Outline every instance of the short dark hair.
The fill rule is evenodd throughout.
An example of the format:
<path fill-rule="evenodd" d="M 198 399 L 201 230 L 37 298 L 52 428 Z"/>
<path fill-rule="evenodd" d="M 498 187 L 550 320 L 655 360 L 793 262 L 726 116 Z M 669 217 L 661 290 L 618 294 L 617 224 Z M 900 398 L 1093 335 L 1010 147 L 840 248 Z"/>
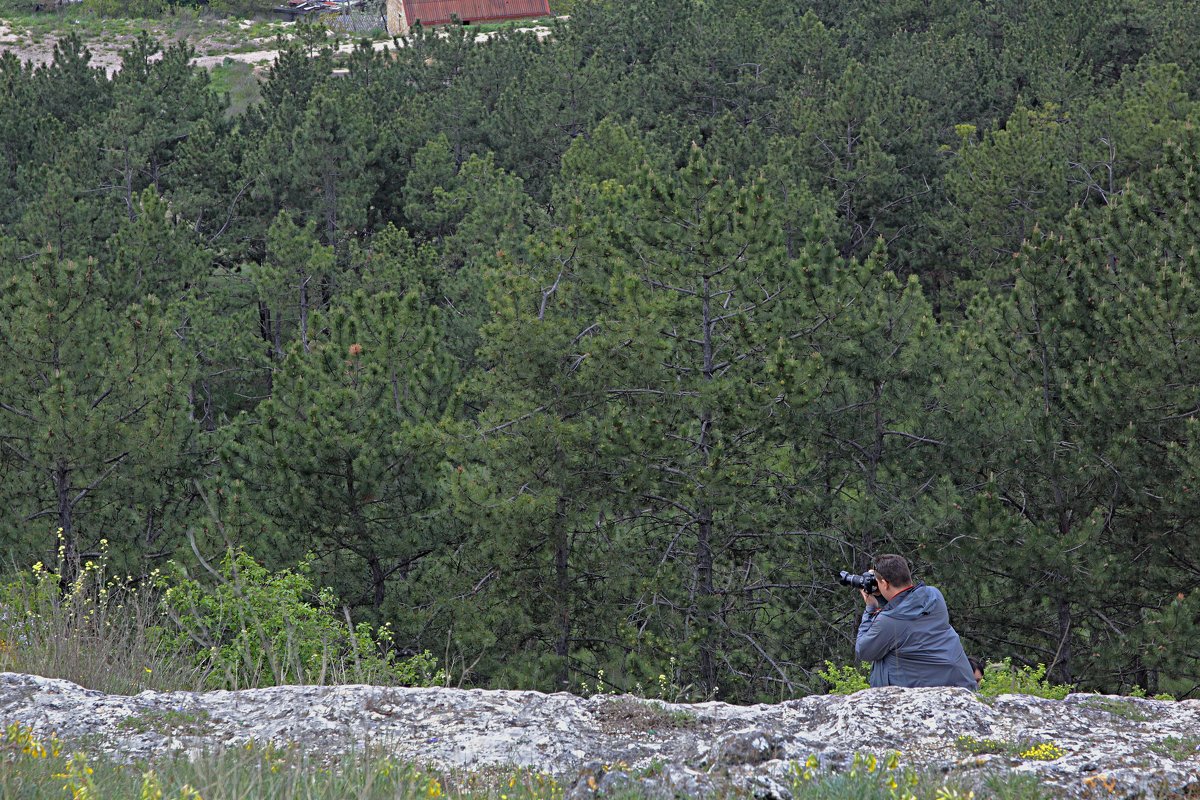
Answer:
<path fill-rule="evenodd" d="M 977 671 L 982 675 L 985 671 L 985 667 L 981 659 L 974 656 L 968 656 L 968 661 L 973 672 Z"/>
<path fill-rule="evenodd" d="M 906 559 L 901 556 L 893 554 L 884 554 L 877 557 L 874 561 L 874 569 L 876 574 L 884 579 L 890 584 L 902 587 L 906 586 L 912 582 L 910 567 Z"/>

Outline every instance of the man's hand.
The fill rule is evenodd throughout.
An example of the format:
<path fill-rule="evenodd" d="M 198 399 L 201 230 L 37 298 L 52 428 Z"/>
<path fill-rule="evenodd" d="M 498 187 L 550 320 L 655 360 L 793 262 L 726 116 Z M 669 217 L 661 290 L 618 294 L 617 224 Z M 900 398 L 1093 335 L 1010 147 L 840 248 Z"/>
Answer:
<path fill-rule="evenodd" d="M 878 610 L 881 606 L 881 604 L 876 596 L 871 595 L 860 589 L 860 593 L 862 596 L 866 605 L 869 610 Z"/>

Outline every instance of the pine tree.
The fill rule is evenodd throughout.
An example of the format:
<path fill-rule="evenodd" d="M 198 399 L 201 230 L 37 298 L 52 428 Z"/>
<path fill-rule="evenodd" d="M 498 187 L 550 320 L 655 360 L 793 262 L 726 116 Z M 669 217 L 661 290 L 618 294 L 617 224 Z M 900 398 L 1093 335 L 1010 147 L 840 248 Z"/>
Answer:
<path fill-rule="evenodd" d="M 491 181 L 478 182 L 493 172 L 489 159 L 465 164 L 461 176 L 480 187 L 460 197 L 468 209 L 448 251 L 469 239 L 503 249 L 485 258 L 464 253 L 463 271 L 491 265 L 483 277 L 489 304 L 475 364 L 459 392 L 471 412 L 459 427 L 461 469 L 456 483 L 455 512 L 467 534 L 464 543 L 441 562 L 442 585 L 461 586 L 458 595 L 470 598 L 451 609 L 442 597 L 430 604 L 431 624 L 445 628 L 445 639 L 455 642 L 455 661 L 473 665 L 479 679 L 494 685 L 524 685 L 553 690 L 574 689 L 606 672 L 611 680 L 621 680 L 622 657 L 613 653 L 612 640 L 630 633 L 622 624 L 620 606 L 628 580 L 621 551 L 614 544 L 614 521 L 622 515 L 613 501 L 614 456 L 609 391 L 616 378 L 613 356 L 628 341 L 629 331 L 611 317 L 612 294 L 621 292 L 603 257 L 607 240 L 590 216 L 611 211 L 614 198 L 598 186 L 600 175 L 621 174 L 628 180 L 642 159 L 638 146 L 621 127 L 605 123 L 586 141 L 573 144 L 554 193 L 555 216 L 525 244 L 520 241 L 520 205 Z"/>
<path fill-rule="evenodd" d="M 1047 664 L 1060 683 L 1088 678 L 1088 658 L 1077 655 L 1090 615 L 1108 601 L 1108 587 L 1095 585 L 1095 578 L 1106 573 L 1111 551 L 1106 547 L 1113 515 L 1127 489 L 1124 475 L 1112 465 L 1099 422 L 1114 410 L 1088 402 L 1088 388 L 1097 378 L 1097 344 L 1085 289 L 1089 274 L 1104 269 L 1103 265 L 1074 255 L 1070 238 L 1036 232 L 1014 260 L 1015 284 L 1010 294 L 976 297 L 963 328 L 961 358 L 975 376 L 970 386 L 980 399 L 959 401 L 975 407 L 975 416 L 964 413 L 960 452 L 967 461 L 959 474 L 975 483 L 976 499 L 970 516 L 967 563 L 988 564 L 987 572 L 966 584 L 977 605 L 976 634 L 991 650 L 998 642 L 1017 643 L 1028 659 Z"/>
<path fill-rule="evenodd" d="M 199 120 L 177 150 L 173 161 L 163 169 L 164 194 L 170 199 L 172 206 L 206 244 L 221 251 L 227 264 L 235 263 L 248 256 L 246 242 L 252 230 L 252 216 L 249 195 L 253 185 L 253 176 L 245 174 L 243 166 L 249 141 L 244 132 L 206 120 Z"/>
<path fill-rule="evenodd" d="M 1112 560 L 1105 574 L 1115 593 L 1108 626 L 1097 625 L 1092 658 L 1110 686 L 1140 685 L 1152 691 L 1159 677 L 1176 681 L 1187 676 L 1178 669 L 1180 645 L 1164 647 L 1160 639 L 1153 653 L 1132 652 L 1123 639 L 1139 630 L 1148 608 L 1156 614 L 1172 603 L 1180 587 L 1180 575 L 1195 572 L 1199 554 L 1190 533 L 1195 523 L 1194 485 L 1196 393 L 1200 380 L 1194 353 L 1200 334 L 1200 311 L 1192 300 L 1200 263 L 1196 242 L 1200 226 L 1196 205 L 1197 129 L 1189 124 L 1166 150 L 1159 165 L 1141 181 L 1134 182 L 1090 223 L 1072 231 L 1081 259 L 1095 266 L 1087 282 L 1088 299 L 1094 309 L 1095 379 L 1084 388 L 1082 405 L 1093 413 L 1106 461 L 1128 487 L 1107 526 L 1111 531 L 1103 550 Z"/>
<path fill-rule="evenodd" d="M 437 539 L 426 516 L 438 508 L 439 452 L 434 425 L 440 415 L 438 387 L 443 368 L 433 344 L 430 311 L 422 306 L 416 291 L 402 298 L 389 291 L 369 297 L 361 291 L 314 320 L 307 337 L 293 341 L 275 375 L 272 395 L 228 430 L 222 459 L 229 478 L 239 482 L 283 540 L 239 543 L 271 556 L 273 563 L 292 563 L 311 551 L 324 581 L 355 606 L 366 607 L 378 616 L 385 612 L 385 603 L 403 603 L 403 591 L 395 588 L 423 557 L 436 550 Z"/>
<path fill-rule="evenodd" d="M 122 68 L 113 79 L 113 105 L 106 115 L 81 135 L 81 142 L 95 154 L 87 163 L 89 187 L 110 197 L 129 218 L 136 216 L 137 199 L 144 188 L 150 187 L 162 194 L 164 172 L 194 127 L 203 122 L 213 127 L 219 121 L 222 109 L 219 99 L 209 90 L 207 71 L 190 65 L 194 52 L 184 43 L 162 50 L 144 31 L 123 55 Z"/>
<path fill-rule="evenodd" d="M 1196 107 L 1187 95 L 1183 72 L 1175 64 L 1147 64 L 1126 72 L 1118 84 L 1086 105 L 1064 131 L 1070 157 L 1068 179 L 1075 201 L 1081 205 L 1107 205 L 1113 203 L 1131 180 L 1144 180 L 1164 158 L 1170 147 L 1181 135 Z"/>
<path fill-rule="evenodd" d="M 851 61 L 837 79 L 815 91 L 806 85 L 783 97 L 777 115 L 782 132 L 797 139 L 806 182 L 815 190 L 828 189 L 835 201 L 840 225 L 839 251 L 843 257 L 864 257 L 882 236 L 894 255 L 906 257 L 900 243 L 912 238 L 925 217 L 923 210 L 930 194 L 930 178 L 935 168 L 933 131 L 912 127 L 910 120 L 928 113 L 922 103 L 870 72 L 864 64 Z"/>
<path fill-rule="evenodd" d="M 63 260 L 48 250 L 31 263 L 5 263 L 0 332 L 6 374 L 0 394 L 0 438 L 8 458 L 21 468 L 17 480 L 6 480 L 3 491 L 9 514 L 6 520 L 14 561 L 52 560 L 59 528 L 67 570 L 75 570 L 83 556 L 97 552 L 101 539 L 107 539 L 117 562 L 132 572 L 143 555 L 169 550 L 172 544 L 162 538 L 167 522 L 155 518 L 158 482 L 178 468 L 191 435 L 186 399 L 192 368 L 176 341 L 173 322 L 153 295 L 134 305 L 110 304 L 96 263 Z"/>
<path fill-rule="evenodd" d="M 316 89 L 291 137 L 287 165 L 287 180 L 292 185 L 288 197 L 299 203 L 297 210 L 306 214 L 304 218 L 315 222 L 322 242 L 333 250 L 339 265 L 345 266 L 348 260 L 348 241 L 365 230 L 369 202 L 374 190 L 376 177 L 372 171 L 372 122 L 368 111 L 369 99 L 359 92 L 336 91 L 333 85 L 327 84 Z M 328 302 L 328 291 L 323 299 Z"/>
<path fill-rule="evenodd" d="M 291 342 L 298 341 L 302 349 L 308 350 L 313 333 L 312 316 L 324 306 L 321 287 L 332 285 L 335 272 L 332 248 L 318 242 L 313 223 L 298 226 L 289 214 L 281 212 L 268 231 L 266 257 L 262 263 L 246 265 L 245 269 L 255 289 L 259 308 L 259 333 L 273 362 L 281 363 Z"/>
<path fill-rule="evenodd" d="M 948 199 L 947 218 L 939 230 L 962 278 L 985 285 L 1011 285 L 1014 255 L 1037 227 L 1052 228 L 1063 217 L 1068 206 L 1067 163 L 1061 125 L 1056 108 L 1029 109 L 1019 104 L 1002 128 L 988 133 L 977 140 L 973 127 L 960 128 L 963 139 L 945 180 Z"/>
<path fill-rule="evenodd" d="M 772 520 L 766 509 L 777 489 L 769 463 L 777 392 L 768 378 L 767 362 L 784 332 L 776 308 L 788 287 L 785 263 L 762 182 L 741 186 L 719 179 L 720 170 L 695 146 L 677 174 L 646 171 L 637 183 L 627 233 L 616 236 L 620 269 L 629 288 L 619 313 L 635 333 L 625 369 L 632 382 L 609 390 L 620 406 L 616 433 L 626 450 L 625 491 L 645 507 L 630 534 L 644 537 L 644 564 L 656 564 L 652 579 L 644 582 L 633 613 L 662 636 L 687 644 L 685 652 L 696 660 L 691 675 L 703 693 L 745 691 L 744 682 L 759 676 L 740 661 L 741 641 L 757 656 L 773 650 L 757 640 L 763 593 L 753 587 L 771 585 L 770 538 L 758 534 Z"/>

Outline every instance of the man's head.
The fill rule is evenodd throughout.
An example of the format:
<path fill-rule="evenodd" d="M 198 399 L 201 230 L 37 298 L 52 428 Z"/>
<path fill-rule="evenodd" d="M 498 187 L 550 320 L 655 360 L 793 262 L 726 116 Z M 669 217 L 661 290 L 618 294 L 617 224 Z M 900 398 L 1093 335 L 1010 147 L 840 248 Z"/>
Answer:
<path fill-rule="evenodd" d="M 902 591 L 912 586 L 911 572 L 907 560 L 901 556 L 893 554 L 884 554 L 875 559 L 873 568 L 875 573 L 880 592 L 886 600 L 890 600 Z"/>
<path fill-rule="evenodd" d="M 968 661 L 972 669 L 973 675 L 977 685 L 978 686 L 982 681 L 985 671 L 983 662 L 979 658 L 972 656 L 968 656 Z"/>

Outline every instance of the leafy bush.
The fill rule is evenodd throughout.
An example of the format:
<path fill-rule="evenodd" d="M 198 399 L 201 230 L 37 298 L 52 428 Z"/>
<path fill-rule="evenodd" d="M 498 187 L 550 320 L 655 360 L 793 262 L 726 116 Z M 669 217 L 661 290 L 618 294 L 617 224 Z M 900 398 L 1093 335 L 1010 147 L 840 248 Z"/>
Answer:
<path fill-rule="evenodd" d="M 1035 668 L 1028 666 L 1014 667 L 1011 662 L 1011 658 L 1006 658 L 1001 662 L 987 664 L 978 692 L 984 697 L 992 697 L 1004 694 L 1023 694 L 1052 699 L 1063 699 L 1072 691 L 1072 685 L 1052 684 L 1044 679 L 1047 670 L 1045 665 L 1040 664 Z"/>
<path fill-rule="evenodd" d="M 69 569 L 60 546 L 58 562 L 50 568 L 40 563 L 0 586 L 0 669 L 66 679 L 104 692 L 129 694 L 148 689 L 242 688 L 283 683 L 324 683 L 364 682 L 407 685 L 435 685 L 445 680 L 428 651 L 406 659 L 396 656 L 387 626 L 377 630 L 339 617 L 332 590 L 316 591 L 302 571 L 271 573 L 241 551 L 228 551 L 209 586 L 189 576 L 183 568 L 172 564 L 168 574 L 152 573 L 153 585 L 142 586 L 132 577 L 110 576 L 103 539 L 101 556 Z"/>
<path fill-rule="evenodd" d="M 317 592 L 307 575 L 308 563 L 302 563 L 297 571 L 270 572 L 242 550 L 229 549 L 217 569 L 208 567 L 215 582 L 206 584 L 188 574 L 182 567 L 174 563 L 172 573 L 161 576 L 158 584 L 164 590 L 163 605 L 174 626 L 168 637 L 206 673 L 206 684 L 213 688 L 247 688 L 267 685 L 355 683 L 414 685 L 441 685 L 445 677 L 428 651 L 403 660 L 395 655 L 388 626 L 373 630 L 369 624 L 351 625 L 348 615 L 339 619 L 337 599 L 328 587 Z"/>
<path fill-rule="evenodd" d="M 839 667 L 827 660 L 825 670 L 818 670 L 816 674 L 830 685 L 830 693 L 847 695 L 870 687 L 869 681 L 870 665 L 864 662 L 857 666 L 849 665 Z"/>

